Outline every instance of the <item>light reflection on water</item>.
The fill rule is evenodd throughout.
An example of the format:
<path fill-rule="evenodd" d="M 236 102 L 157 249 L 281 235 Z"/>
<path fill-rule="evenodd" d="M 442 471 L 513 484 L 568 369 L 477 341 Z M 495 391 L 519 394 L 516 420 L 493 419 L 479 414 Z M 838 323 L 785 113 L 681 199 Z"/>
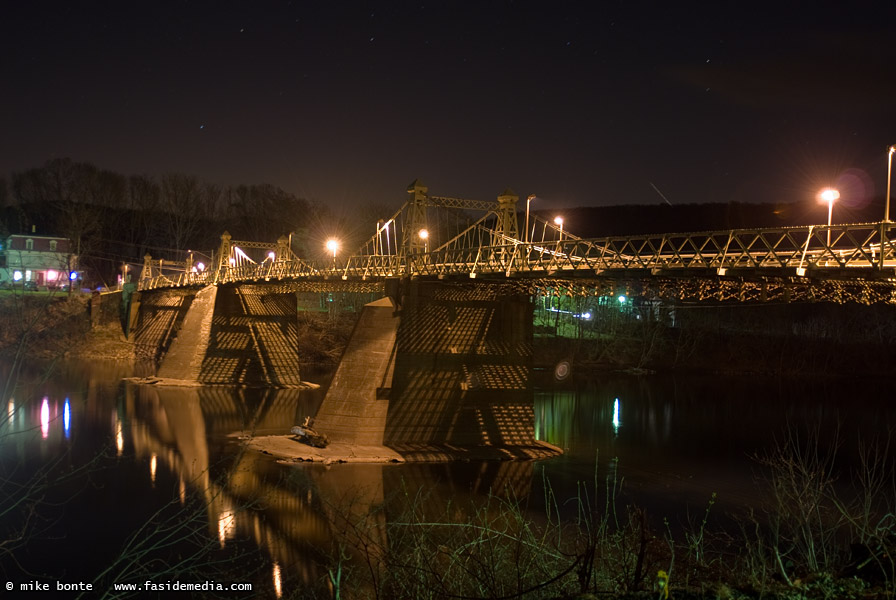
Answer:
<path fill-rule="evenodd" d="M 601 481 L 616 475 L 624 478 L 624 498 L 648 508 L 658 517 L 700 512 L 714 492 L 718 494 L 718 510 L 734 512 L 762 501 L 758 483 L 765 476 L 759 460 L 794 434 L 804 441 L 817 434 L 820 452 L 836 451 L 841 469 L 848 470 L 857 463 L 860 445 L 872 439 L 887 439 L 896 427 L 896 405 L 880 398 L 880 382 L 844 380 L 809 381 L 750 377 L 634 377 L 604 374 L 558 389 L 535 390 L 536 429 L 540 438 L 562 447 L 566 454 L 540 466 L 558 495 L 570 497 L 576 492 L 576 481 Z"/>
<path fill-rule="evenodd" d="M 194 497 L 205 506 L 206 534 L 221 552 L 242 551 L 248 546 L 260 549 L 264 567 L 254 575 L 258 585 L 278 598 L 300 585 L 319 585 L 325 574 L 317 564 L 317 550 L 329 546 L 334 526 L 332 507 L 348 506 L 360 516 L 384 504 L 398 492 L 423 490 L 433 512 L 446 507 L 449 500 L 459 508 L 490 493 L 528 499 L 530 508 L 539 511 L 546 479 L 560 499 L 574 496 L 578 482 L 622 477 L 626 497 L 663 516 L 699 511 L 714 491 L 719 494 L 719 505 L 731 508 L 755 501 L 754 455 L 764 451 L 790 427 L 817 427 L 825 441 L 841 444 L 847 463 L 860 436 L 886 435 L 896 421 L 896 408 L 876 401 L 875 385 L 792 382 L 727 378 L 643 378 L 603 375 L 534 391 L 536 435 L 566 450 L 562 457 L 541 463 L 470 463 L 419 465 L 280 465 L 267 456 L 241 450 L 235 432 L 285 433 L 292 424 L 315 412 L 324 390 L 235 390 L 228 388 L 165 388 L 127 384 L 120 379 L 131 374 L 129 365 L 63 365 L 48 378 L 35 372 L 7 403 L 7 419 L 0 427 L 0 465 L 22 464 L 31 469 L 62 455 L 75 464 L 107 452 L 113 462 L 103 471 L 91 475 L 101 491 L 85 491 L 71 510 L 83 522 L 75 533 L 64 519 L 57 524 L 72 547 L 57 543 L 54 550 L 68 573 L 82 569 L 95 574 L 100 565 L 83 556 L 73 565 L 72 550 L 84 543 L 79 534 L 105 527 L 110 506 L 116 507 L 122 535 L 134 530 L 153 511 L 171 500 L 184 507 Z M 123 538 L 111 536 L 106 543 L 122 545 Z"/>

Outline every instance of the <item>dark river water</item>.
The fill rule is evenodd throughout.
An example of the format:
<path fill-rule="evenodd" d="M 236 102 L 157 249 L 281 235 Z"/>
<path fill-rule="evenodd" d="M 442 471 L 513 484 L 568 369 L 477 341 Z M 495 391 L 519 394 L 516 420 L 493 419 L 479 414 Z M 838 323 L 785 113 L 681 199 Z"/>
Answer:
<path fill-rule="evenodd" d="M 558 499 L 559 511 L 570 518 L 576 510 L 564 500 L 586 491 L 596 500 L 610 486 L 618 503 L 643 506 L 653 522 L 683 526 L 702 516 L 715 493 L 712 519 L 724 528 L 745 508 L 762 504 L 763 458 L 790 437 L 812 442 L 817 452 L 837 451 L 836 466 L 845 473 L 856 466 L 859 445 L 873 439 L 887 439 L 896 423 L 896 406 L 882 381 L 826 380 L 784 380 L 771 378 L 632 376 L 602 373 L 554 383 L 546 375 L 534 394 L 536 436 L 565 449 L 561 457 L 537 463 L 467 463 L 420 465 L 285 465 L 269 456 L 244 450 L 239 437 L 247 433 L 280 434 L 318 408 L 330 374 L 306 373 L 304 378 L 323 384 L 319 390 L 236 390 L 229 388 L 163 388 L 126 383 L 122 378 L 141 373 L 134 365 L 94 362 L 25 368 L 9 398 L 0 423 L 0 580 L 0 585 L 92 585 L 87 597 L 115 596 L 114 583 L 173 585 L 180 581 L 251 584 L 252 591 L 218 591 L 218 597 L 299 597 L 303 589 L 325 589 L 326 559 L 338 513 L 364 516 L 399 494 L 463 512 L 490 496 L 519 499 L 532 516 L 543 513 L 547 488 Z M 0 383 L 9 379 L 0 364 Z"/>

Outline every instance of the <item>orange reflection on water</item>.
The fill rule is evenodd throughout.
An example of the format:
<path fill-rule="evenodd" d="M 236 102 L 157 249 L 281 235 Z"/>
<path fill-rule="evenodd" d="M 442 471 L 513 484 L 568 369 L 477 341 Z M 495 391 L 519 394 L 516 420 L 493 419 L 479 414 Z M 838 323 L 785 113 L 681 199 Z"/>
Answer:
<path fill-rule="evenodd" d="M 123 453 L 124 442 L 123 437 L 123 430 L 121 421 L 116 419 L 115 424 L 115 438 L 116 442 L 117 456 L 121 456 Z"/>
<path fill-rule="evenodd" d="M 276 560 L 273 563 L 273 580 L 275 592 L 277 598 L 282 598 L 282 583 L 281 572 L 279 564 Z"/>
<path fill-rule="evenodd" d="M 219 514 L 218 521 L 218 525 L 219 541 L 222 549 L 224 548 L 226 539 L 234 536 L 236 528 L 236 523 L 235 516 L 232 510 L 226 509 Z"/>

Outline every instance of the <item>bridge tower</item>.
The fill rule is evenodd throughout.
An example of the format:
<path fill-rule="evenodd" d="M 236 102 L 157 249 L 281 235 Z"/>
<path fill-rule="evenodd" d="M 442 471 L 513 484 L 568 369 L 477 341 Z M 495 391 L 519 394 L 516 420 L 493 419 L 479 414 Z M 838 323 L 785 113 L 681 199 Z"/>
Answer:
<path fill-rule="evenodd" d="M 141 286 L 145 285 L 147 282 L 151 281 L 153 277 L 152 272 L 152 256 L 147 252 L 144 256 L 144 261 L 143 268 L 141 272 L 140 283 Z"/>
<path fill-rule="evenodd" d="M 516 207 L 519 197 L 512 189 L 508 188 L 498 197 L 498 206 L 496 210 L 497 220 L 495 229 L 497 237 L 504 236 L 507 238 L 519 239 L 519 233 L 517 219 L 517 211 Z M 493 241 L 493 245 L 503 245 L 507 243 L 506 240 L 497 239 Z"/>
<path fill-rule="evenodd" d="M 276 252 L 275 250 L 276 261 L 281 262 L 285 262 L 291 260 L 292 255 L 290 245 L 290 238 L 284 235 L 277 239 Z"/>
<path fill-rule="evenodd" d="M 407 188 L 408 195 L 407 208 L 402 229 L 403 238 L 401 242 L 405 255 L 410 256 L 424 251 L 426 243 L 419 233 L 423 230 L 428 230 L 427 217 L 427 197 L 428 187 L 416 178 Z"/>
<path fill-rule="evenodd" d="M 218 255 L 215 268 L 215 274 L 213 283 L 218 283 L 220 278 L 225 274 L 230 265 L 229 261 L 231 253 L 231 241 L 232 237 L 227 230 L 221 236 L 221 244 Z"/>

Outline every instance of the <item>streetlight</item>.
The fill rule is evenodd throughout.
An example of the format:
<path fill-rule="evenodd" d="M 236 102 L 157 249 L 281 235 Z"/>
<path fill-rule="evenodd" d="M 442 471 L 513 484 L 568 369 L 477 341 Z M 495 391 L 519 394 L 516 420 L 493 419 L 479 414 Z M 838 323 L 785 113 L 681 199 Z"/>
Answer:
<path fill-rule="evenodd" d="M 559 226 L 559 241 L 562 241 L 563 230 L 563 226 L 564 220 L 562 216 L 556 216 L 554 219 L 554 223 Z"/>
<path fill-rule="evenodd" d="M 885 201 L 885 208 L 884 219 L 881 225 L 881 229 L 880 236 L 881 240 L 880 257 L 880 266 L 884 267 L 884 256 L 887 243 L 888 224 L 890 223 L 889 214 L 889 210 L 891 191 L 892 157 L 896 151 L 896 145 L 891 145 L 888 149 L 888 162 L 887 185 L 887 189 Z"/>
<path fill-rule="evenodd" d="M 885 202 L 885 207 L 884 222 L 889 222 L 889 212 L 891 183 L 892 163 L 892 158 L 895 151 L 896 153 L 896 145 L 891 145 L 888 149 L 888 164 L 887 187 L 887 192 Z"/>
<path fill-rule="evenodd" d="M 331 239 L 327 240 L 326 245 L 327 250 L 332 251 L 334 270 L 336 265 L 336 254 L 340 247 L 340 242 L 332 237 Z"/>
<path fill-rule="evenodd" d="M 428 241 L 429 233 L 427 229 L 424 228 L 419 230 L 418 235 L 420 239 L 424 241 L 424 253 L 428 253 Z"/>
<path fill-rule="evenodd" d="M 833 203 L 841 196 L 838 190 L 831 188 L 826 188 L 820 192 L 819 197 L 821 202 L 828 202 L 828 221 L 827 242 L 827 246 L 830 247 L 830 229 L 832 222 L 832 213 Z"/>
<path fill-rule="evenodd" d="M 529 228 L 529 207 L 532 200 L 537 197 L 533 194 L 532 194 L 527 197 L 526 204 L 525 237 L 525 242 L 529 243 L 530 239 Z"/>

